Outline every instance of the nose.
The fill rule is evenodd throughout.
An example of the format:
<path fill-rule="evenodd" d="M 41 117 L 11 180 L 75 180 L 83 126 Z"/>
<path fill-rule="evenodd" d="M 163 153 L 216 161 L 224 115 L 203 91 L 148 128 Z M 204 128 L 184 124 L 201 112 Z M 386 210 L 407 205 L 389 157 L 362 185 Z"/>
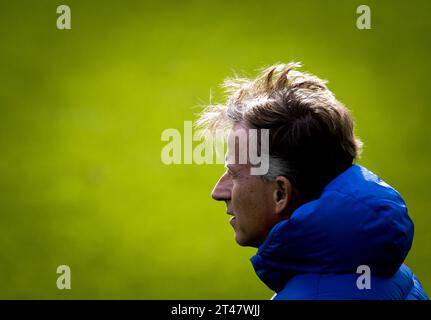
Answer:
<path fill-rule="evenodd" d="M 217 201 L 225 201 L 230 200 L 231 196 L 231 193 L 232 183 L 228 177 L 226 173 L 225 174 L 221 176 L 221 177 L 216 184 L 211 194 L 212 198 Z"/>

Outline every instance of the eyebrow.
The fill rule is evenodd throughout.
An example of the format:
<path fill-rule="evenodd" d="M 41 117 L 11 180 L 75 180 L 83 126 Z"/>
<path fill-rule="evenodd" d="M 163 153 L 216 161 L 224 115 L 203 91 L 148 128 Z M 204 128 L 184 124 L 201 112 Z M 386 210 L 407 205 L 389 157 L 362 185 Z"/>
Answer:
<path fill-rule="evenodd" d="M 239 172 L 239 169 L 238 168 L 234 169 L 236 168 L 231 164 L 225 164 L 224 168 L 225 167 L 226 169 L 230 169 L 229 170 L 234 172 L 237 173 Z"/>
<path fill-rule="evenodd" d="M 225 161 L 224 167 L 230 169 L 232 169 L 232 165 L 228 163 Z"/>

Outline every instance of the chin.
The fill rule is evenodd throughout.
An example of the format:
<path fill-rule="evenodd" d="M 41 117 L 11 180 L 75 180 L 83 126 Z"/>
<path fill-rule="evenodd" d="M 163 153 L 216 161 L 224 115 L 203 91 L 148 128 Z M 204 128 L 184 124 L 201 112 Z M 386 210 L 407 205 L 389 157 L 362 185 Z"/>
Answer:
<path fill-rule="evenodd" d="M 241 246 L 246 247 L 251 247 L 258 248 L 260 245 L 261 244 L 256 241 L 251 240 L 253 239 L 249 239 L 245 237 L 243 237 L 237 233 L 235 235 L 235 239 L 237 243 Z"/>

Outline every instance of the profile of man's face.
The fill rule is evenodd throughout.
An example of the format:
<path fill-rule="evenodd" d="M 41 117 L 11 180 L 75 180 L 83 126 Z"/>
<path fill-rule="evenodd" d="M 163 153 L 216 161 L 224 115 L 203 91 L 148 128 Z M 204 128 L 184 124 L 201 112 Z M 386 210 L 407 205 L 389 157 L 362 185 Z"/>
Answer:
<path fill-rule="evenodd" d="M 261 245 L 271 229 L 281 219 L 277 213 L 275 182 L 267 181 L 263 179 L 259 176 L 250 174 L 250 165 L 247 163 L 241 164 L 239 160 L 241 152 L 245 152 L 244 145 L 239 146 L 231 136 L 237 136 L 239 141 L 248 141 L 248 132 L 247 128 L 240 124 L 236 124 L 232 129 L 230 133 L 227 145 L 226 164 L 225 163 L 226 170 L 215 186 L 212 192 L 213 199 L 226 202 L 227 210 L 227 214 L 234 216 L 229 220 L 235 232 L 235 239 L 239 245 L 257 247 Z"/>

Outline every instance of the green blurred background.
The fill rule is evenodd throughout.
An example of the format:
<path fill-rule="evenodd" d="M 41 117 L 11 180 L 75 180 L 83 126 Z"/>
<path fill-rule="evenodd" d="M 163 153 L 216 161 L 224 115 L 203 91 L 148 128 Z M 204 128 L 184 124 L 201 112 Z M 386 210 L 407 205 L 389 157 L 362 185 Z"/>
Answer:
<path fill-rule="evenodd" d="M 357 132 L 365 144 L 361 162 L 402 193 L 416 226 L 414 245 L 406 261 L 421 280 L 426 290 L 431 294 L 430 169 L 430 59 L 431 3 L 427 1 L 367 1 L 372 13 L 372 30 L 357 30 L 356 23 L 358 1 L 85 1 L 24 1 L 0 5 L 0 238 L 0 299 L 20 298 L 223 299 L 268 299 L 273 295 L 257 278 L 249 261 L 256 249 L 238 247 L 223 204 L 210 200 L 211 189 L 223 170 L 223 165 L 164 165 L 160 158 L 162 146 L 161 133 L 168 128 L 182 129 L 184 120 L 195 120 L 200 108 L 208 102 L 211 89 L 216 101 L 224 98 L 218 84 L 235 72 L 253 76 L 259 68 L 278 62 L 302 61 L 306 70 L 330 80 L 329 87 L 354 112 Z M 58 290 L 56 268 L 62 264 L 70 265 L 72 272 L 72 290 Z M 72 30 L 58 30 L 56 8 L 61 4 L 70 5 Z"/>

